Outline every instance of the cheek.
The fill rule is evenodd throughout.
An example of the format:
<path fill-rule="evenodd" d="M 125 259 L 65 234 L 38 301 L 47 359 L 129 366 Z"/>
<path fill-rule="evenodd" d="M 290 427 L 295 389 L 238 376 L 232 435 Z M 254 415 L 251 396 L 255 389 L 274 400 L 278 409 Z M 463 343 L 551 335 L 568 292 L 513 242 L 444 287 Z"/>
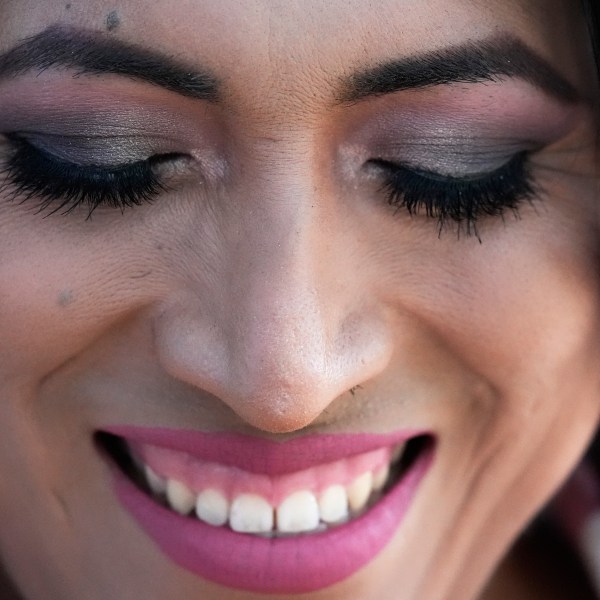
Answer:
<path fill-rule="evenodd" d="M 571 445 L 564 455 L 574 462 L 592 433 L 598 416 L 600 383 L 599 363 L 600 359 L 600 292 L 597 264 L 597 236 L 587 214 L 579 204 L 579 215 L 560 214 L 554 206 L 538 211 L 523 211 L 519 222 L 507 219 L 506 227 L 496 221 L 481 231 L 483 244 L 472 238 L 457 240 L 449 230 L 439 240 L 430 234 L 427 246 L 415 237 L 412 244 L 390 257 L 387 264 L 395 266 L 386 283 L 390 299 L 403 320 L 398 329 L 398 344 L 406 344 L 407 332 L 413 332 L 418 340 L 434 339 L 440 359 L 432 363 L 430 351 L 425 358 L 429 371 L 435 365 L 435 379 L 439 380 L 445 372 L 441 365 L 451 365 L 452 373 L 459 374 L 462 381 L 474 381 L 459 398 L 470 398 L 470 402 L 455 402 L 444 410 L 451 411 L 457 456 L 466 449 L 466 439 L 473 439 L 473 431 L 479 431 L 474 463 L 499 456 L 499 470 L 534 459 L 537 454 L 555 459 L 566 468 L 562 455 L 546 445 L 552 440 L 557 444 Z M 469 404 L 469 409 L 459 413 L 457 407 Z M 476 393 L 477 389 L 488 390 L 480 398 Z"/>
<path fill-rule="evenodd" d="M 497 500 L 498 490 L 509 489 L 516 506 L 526 508 L 539 505 L 572 467 L 593 434 L 600 410 L 600 373 L 597 367 L 600 362 L 600 300 L 594 235 L 542 225 L 543 236 L 535 234 L 514 236 L 501 246 L 480 251 L 478 260 L 470 261 L 468 273 L 463 273 L 461 292 L 438 294 L 446 300 L 435 315 L 436 324 L 453 350 L 469 368 L 489 382 L 495 393 L 495 401 L 490 406 L 491 416 L 477 450 L 489 459 L 485 469 L 493 474 L 493 486 L 486 482 L 482 491 Z"/>
<path fill-rule="evenodd" d="M 518 387 L 543 386 L 565 374 L 564 370 L 580 362 L 593 372 L 598 356 L 597 342 L 600 326 L 600 293 L 597 270 L 595 245 L 591 233 L 582 238 L 579 231 L 560 232 L 551 227 L 539 227 L 539 233 L 523 231 L 512 234 L 507 231 L 495 240 L 484 238 L 483 244 L 474 243 L 460 251 L 461 242 L 456 242 L 456 248 L 439 255 L 422 279 L 431 282 L 428 289 L 415 288 L 409 301 L 415 300 L 414 311 L 422 321 L 435 330 L 451 352 L 461 359 L 468 368 L 493 383 L 501 394 Z"/>
<path fill-rule="evenodd" d="M 1 351 L 3 355 L 2 365 L 5 372 L 14 374 L 16 370 L 41 368 L 42 364 L 59 358 L 72 343 L 66 334 L 73 335 L 74 309 L 78 303 L 79 286 L 80 280 L 66 262 L 47 262 L 42 260 L 37 264 L 31 260 L 35 251 L 31 249 L 29 256 L 6 258 L 0 267 L 0 302 L 2 309 L 0 316 L 0 328 L 3 333 Z M 65 277 L 66 273 L 71 273 L 71 277 Z"/>
<path fill-rule="evenodd" d="M 139 305 L 146 290 L 131 283 L 140 269 L 140 265 L 133 265 L 114 259 L 118 252 L 111 240 L 100 238 L 81 239 L 51 218 L 43 222 L 42 217 L 28 214 L 25 219 L 4 223 L 0 217 L 0 306 L 0 330 L 2 334 L 0 346 L 0 377 L 10 379 L 35 380 L 62 364 L 97 337 L 105 328 L 134 306 Z"/>

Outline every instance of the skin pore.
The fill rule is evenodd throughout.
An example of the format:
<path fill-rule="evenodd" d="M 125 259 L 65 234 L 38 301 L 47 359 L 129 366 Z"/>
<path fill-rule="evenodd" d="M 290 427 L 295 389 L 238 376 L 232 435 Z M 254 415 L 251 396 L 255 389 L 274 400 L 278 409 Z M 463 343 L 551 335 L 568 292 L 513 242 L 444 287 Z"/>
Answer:
<path fill-rule="evenodd" d="M 219 586 L 178 567 L 165 556 L 115 499 L 109 468 L 94 444 L 94 432 L 116 424 L 242 433 L 279 442 L 309 434 L 382 433 L 403 429 L 428 430 L 436 437 L 436 457 L 403 523 L 383 551 L 359 572 L 327 589 L 294 597 L 309 600 L 398 600 L 455 600 L 476 598 L 511 542 L 572 469 L 594 433 L 598 418 L 600 304 L 595 139 L 597 117 L 591 108 L 593 70 L 584 25 L 570 0 L 483 0 L 283 1 L 183 0 L 164 4 L 146 0 L 59 2 L 34 0 L 0 0 L 0 53 L 53 27 L 74 39 L 119 40 L 206 75 L 203 97 L 135 76 L 104 72 L 80 73 L 76 65 L 52 64 L 43 69 L 0 69 L 0 171 L 15 155 L 15 134 L 26 141 L 31 163 L 31 146 L 69 163 L 110 167 L 167 155 L 153 166 L 165 184 L 153 201 L 123 208 L 78 206 L 47 204 L 9 178 L 0 185 L 0 509 L 0 557 L 24 597 L 34 599 L 257 599 L 258 595 Z M 381 65 L 440 55 L 469 43 L 497 45 L 499 39 L 525 45 L 540 61 L 534 70 L 510 70 L 493 77 L 346 97 L 352 84 Z M 526 197 L 503 212 L 460 224 L 428 215 L 422 201 L 411 214 L 404 205 L 389 206 L 390 162 L 439 181 L 472 181 L 515 164 L 505 175 Z M 553 75 L 539 79 L 543 63 Z M 430 191 L 439 202 L 450 194 Z"/>

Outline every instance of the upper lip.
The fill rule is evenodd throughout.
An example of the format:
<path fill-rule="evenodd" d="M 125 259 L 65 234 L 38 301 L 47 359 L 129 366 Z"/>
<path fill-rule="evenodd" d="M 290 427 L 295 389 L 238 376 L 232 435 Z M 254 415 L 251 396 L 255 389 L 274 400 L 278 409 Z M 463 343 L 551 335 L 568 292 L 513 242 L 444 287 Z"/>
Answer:
<path fill-rule="evenodd" d="M 226 432 L 204 432 L 193 430 L 114 425 L 101 430 L 134 443 L 153 445 L 159 447 L 183 452 L 196 459 L 236 467 L 250 472 L 274 476 L 292 473 L 380 448 L 394 446 L 427 432 L 412 430 L 403 430 L 385 434 L 311 434 L 280 442 L 272 441 L 249 435 Z"/>

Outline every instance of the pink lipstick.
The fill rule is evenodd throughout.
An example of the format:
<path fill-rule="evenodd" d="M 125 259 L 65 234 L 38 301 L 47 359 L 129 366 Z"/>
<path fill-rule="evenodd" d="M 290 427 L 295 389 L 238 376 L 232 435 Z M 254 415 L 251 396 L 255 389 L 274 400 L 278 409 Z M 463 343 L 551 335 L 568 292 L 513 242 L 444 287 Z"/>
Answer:
<path fill-rule="evenodd" d="M 168 500 L 162 502 L 134 482 L 111 460 L 117 496 L 124 507 L 165 554 L 178 565 L 207 580 L 230 588 L 265 594 L 273 593 L 292 594 L 312 592 L 328 587 L 349 577 L 377 556 L 392 538 L 410 507 L 417 489 L 432 464 L 434 453 L 433 437 L 423 432 L 405 431 L 383 435 L 311 435 L 284 442 L 275 442 L 244 435 L 122 426 L 113 426 L 103 431 L 124 441 L 133 452 L 134 460 L 152 470 L 154 478 L 171 483 L 174 476 L 192 500 L 179 492 L 175 500 L 167 493 Z M 339 522 L 328 521 L 326 495 L 332 490 L 347 490 L 350 507 L 345 519 Z M 195 510 L 202 518 L 186 515 L 194 510 L 194 494 L 200 493 L 199 497 L 219 497 L 226 513 L 223 518 L 203 520 L 205 512 Z M 393 468 L 385 483 L 381 480 L 370 496 L 356 496 L 356 483 L 372 472 L 389 472 L 390 460 Z M 262 521 L 256 521 L 256 511 L 245 514 L 241 507 L 246 500 L 261 498 Z M 288 507 L 297 496 L 312 499 L 313 506 L 301 508 L 299 517 Z M 404 450 L 396 465 L 393 461 L 393 448 Z M 306 526 L 307 514 L 317 520 Z M 273 504 L 270 523 L 269 517 L 269 501 Z M 315 531 L 304 531 L 301 527 L 312 527 Z"/>

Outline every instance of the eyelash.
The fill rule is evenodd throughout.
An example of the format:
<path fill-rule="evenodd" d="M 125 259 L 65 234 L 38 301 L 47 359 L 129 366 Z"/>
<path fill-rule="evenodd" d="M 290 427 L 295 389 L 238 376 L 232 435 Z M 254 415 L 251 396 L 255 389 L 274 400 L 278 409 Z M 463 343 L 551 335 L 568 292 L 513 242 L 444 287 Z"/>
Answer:
<path fill-rule="evenodd" d="M 157 165 L 182 156 L 175 154 L 158 155 L 125 165 L 108 167 L 78 165 L 53 156 L 37 148 L 16 134 L 6 137 L 14 150 L 6 163 L 4 180 L 0 187 L 10 186 L 14 198 L 23 198 L 22 202 L 35 198 L 39 200 L 37 212 L 43 212 L 67 214 L 82 206 L 88 210 L 88 218 L 100 206 L 123 209 L 151 202 L 167 189 L 156 170 Z M 384 183 L 381 189 L 389 205 L 399 211 L 404 209 L 412 216 L 424 213 L 427 217 L 437 219 L 440 234 L 449 220 L 464 227 L 468 235 L 477 235 L 477 223 L 483 217 L 502 216 L 507 209 L 517 213 L 522 201 L 531 201 L 535 195 L 535 188 L 529 165 L 529 152 L 521 152 L 497 170 L 482 176 L 468 178 L 447 176 L 406 166 L 381 159 L 374 159 L 368 162 L 378 167 L 384 174 Z"/>
<path fill-rule="evenodd" d="M 520 152 L 495 171 L 480 176 L 466 177 L 442 176 L 433 172 L 419 170 L 379 159 L 369 161 L 384 170 L 385 180 L 381 190 L 387 197 L 388 204 L 398 211 L 404 209 L 412 216 L 424 213 L 427 217 L 438 219 L 438 231 L 441 232 L 449 220 L 463 227 L 467 234 L 478 236 L 477 223 L 482 217 L 500 217 L 508 210 L 518 216 L 518 209 L 523 202 L 531 202 L 536 195 L 535 185 L 529 162 L 530 152 Z"/>
<path fill-rule="evenodd" d="M 156 172 L 156 166 L 181 155 L 169 154 L 159 155 L 125 165 L 106 167 L 91 165 L 78 165 L 53 156 L 39 149 L 20 137 L 13 135 L 7 137 L 13 151 L 8 159 L 4 173 L 4 181 L 0 187 L 11 186 L 13 198 L 23 198 L 22 202 L 35 198 L 40 200 L 37 212 L 43 212 L 67 214 L 82 206 L 87 208 L 89 217 L 100 206 L 123 209 L 151 202 L 159 195 L 167 189 Z"/>

